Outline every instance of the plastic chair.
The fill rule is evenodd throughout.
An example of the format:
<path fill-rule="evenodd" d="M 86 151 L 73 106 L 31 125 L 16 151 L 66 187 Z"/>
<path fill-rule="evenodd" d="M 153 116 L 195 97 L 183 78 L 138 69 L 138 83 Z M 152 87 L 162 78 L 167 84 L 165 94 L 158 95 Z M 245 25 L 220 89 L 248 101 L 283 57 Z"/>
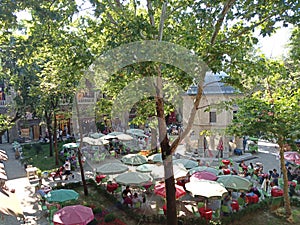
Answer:
<path fill-rule="evenodd" d="M 198 202 L 198 208 L 201 208 L 205 206 L 205 203 L 203 202 Z"/>
<path fill-rule="evenodd" d="M 230 211 L 229 206 L 225 205 L 222 205 L 221 207 L 221 211 L 223 216 L 227 216 L 230 215 L 231 212 Z"/>
<path fill-rule="evenodd" d="M 193 206 L 192 209 L 192 210 L 195 217 L 200 217 L 200 213 L 198 211 L 197 212 Z"/>
<path fill-rule="evenodd" d="M 271 204 L 271 210 L 273 211 L 277 209 L 282 206 L 284 201 L 284 197 L 282 196 L 278 196 L 280 197 L 272 197 Z"/>
<path fill-rule="evenodd" d="M 242 197 L 238 197 L 237 201 L 240 207 L 245 207 L 246 206 L 246 202 L 245 201 Z"/>
<path fill-rule="evenodd" d="M 215 209 L 217 210 L 213 211 L 213 215 L 212 215 L 214 219 L 220 218 L 220 209 Z"/>

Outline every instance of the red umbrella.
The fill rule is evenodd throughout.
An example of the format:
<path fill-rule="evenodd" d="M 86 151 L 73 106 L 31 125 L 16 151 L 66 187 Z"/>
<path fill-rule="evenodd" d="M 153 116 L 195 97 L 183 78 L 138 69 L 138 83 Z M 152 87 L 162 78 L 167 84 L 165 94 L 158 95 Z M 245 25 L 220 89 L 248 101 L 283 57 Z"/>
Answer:
<path fill-rule="evenodd" d="M 154 193 L 163 197 L 166 198 L 166 192 L 165 183 L 162 183 L 155 185 L 154 189 Z M 177 199 L 185 195 L 186 193 L 186 192 L 183 187 L 176 184 L 175 185 L 176 193 L 175 191 L 176 199 Z"/>
<path fill-rule="evenodd" d="M 284 158 L 285 160 L 293 162 L 297 164 L 300 162 L 300 154 L 298 152 L 294 151 L 287 151 L 289 152 L 284 152 Z"/>
<path fill-rule="evenodd" d="M 206 180 L 215 181 L 217 180 L 217 176 L 214 174 L 210 172 L 204 171 L 198 171 L 200 172 L 196 172 L 190 177 L 190 181 Z"/>
<path fill-rule="evenodd" d="M 59 210 L 53 215 L 53 219 L 54 225 L 86 225 L 94 219 L 94 215 L 92 209 L 88 207 L 80 205 L 73 205 L 69 206 L 66 206 Z"/>

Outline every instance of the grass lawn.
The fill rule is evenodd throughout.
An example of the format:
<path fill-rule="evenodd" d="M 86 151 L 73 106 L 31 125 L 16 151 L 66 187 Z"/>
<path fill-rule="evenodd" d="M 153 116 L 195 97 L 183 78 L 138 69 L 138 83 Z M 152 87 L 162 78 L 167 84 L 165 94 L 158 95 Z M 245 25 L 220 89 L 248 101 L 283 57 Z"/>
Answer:
<path fill-rule="evenodd" d="M 55 157 L 54 146 L 53 149 L 53 156 L 50 157 L 49 144 L 45 144 L 35 143 L 37 144 L 32 143 L 34 144 L 29 144 L 23 145 L 22 152 L 23 150 L 23 158 L 21 161 L 25 164 L 29 164 L 33 165 L 41 170 L 41 171 L 50 170 L 57 168 L 63 164 L 63 162 L 58 162 L 61 164 L 57 165 L 55 163 Z M 59 142 L 58 145 L 58 152 L 62 149 L 62 145 L 66 143 L 64 142 Z"/>

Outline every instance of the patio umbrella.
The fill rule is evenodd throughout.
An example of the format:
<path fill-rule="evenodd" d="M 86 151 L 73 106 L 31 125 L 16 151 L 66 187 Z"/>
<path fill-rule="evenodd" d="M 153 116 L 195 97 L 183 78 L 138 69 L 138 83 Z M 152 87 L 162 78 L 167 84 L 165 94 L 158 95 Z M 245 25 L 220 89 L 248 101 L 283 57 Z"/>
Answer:
<path fill-rule="evenodd" d="M 175 180 L 176 179 L 181 177 L 185 177 L 188 173 L 188 169 L 187 171 L 182 164 L 173 165 L 173 171 Z M 165 173 L 164 166 L 162 165 L 154 167 L 154 168 L 151 173 L 150 173 L 153 178 L 157 180 L 157 179 L 161 179 L 165 178 Z"/>
<path fill-rule="evenodd" d="M 128 166 L 125 165 L 121 163 L 106 163 L 96 168 L 96 172 L 98 172 L 102 174 L 108 175 L 117 174 L 125 172 L 129 169 Z"/>
<path fill-rule="evenodd" d="M 4 174 L 5 175 L 6 175 L 6 171 L 2 168 L 0 168 L 0 173 Z"/>
<path fill-rule="evenodd" d="M 7 154 L 5 150 L 1 150 L 0 148 L 0 153 Z"/>
<path fill-rule="evenodd" d="M 131 165 L 140 165 L 146 163 L 148 161 L 146 157 L 142 155 L 136 154 L 129 154 L 124 156 L 123 156 L 121 160 L 123 163 Z"/>
<path fill-rule="evenodd" d="M 217 182 L 223 184 L 226 188 L 234 190 L 243 190 L 248 191 L 252 186 L 252 182 L 247 179 L 237 175 L 222 175 L 218 176 Z"/>
<path fill-rule="evenodd" d="M 154 162 L 163 162 L 162 158 L 162 154 L 161 153 L 157 153 L 155 154 L 154 154 L 148 157 L 148 160 Z"/>
<path fill-rule="evenodd" d="M 5 174 L 1 173 L 0 174 L 0 179 L 5 180 L 7 180 L 7 176 Z"/>
<path fill-rule="evenodd" d="M 49 192 L 49 193 L 44 196 L 46 200 L 50 203 L 53 202 L 57 202 L 61 203 L 67 201 L 74 200 L 78 199 L 79 195 L 76 191 L 69 189 L 56 189 L 58 190 L 53 190 Z"/>
<path fill-rule="evenodd" d="M 8 157 L 6 153 L 1 153 L 0 151 L 0 160 L 6 161 L 7 159 L 8 161 Z"/>
<path fill-rule="evenodd" d="M 116 137 L 116 135 L 107 134 L 107 135 L 101 137 L 100 140 L 104 140 L 115 139 Z"/>
<path fill-rule="evenodd" d="M 293 162 L 298 165 L 298 162 L 300 165 L 299 161 L 300 163 L 300 154 L 298 152 L 294 151 L 287 151 L 289 152 L 284 152 L 284 159 L 288 161 Z"/>
<path fill-rule="evenodd" d="M 198 162 L 194 161 L 195 160 L 185 159 L 177 159 L 172 162 L 175 164 L 179 164 L 177 163 L 183 164 L 186 169 L 190 169 L 198 166 Z"/>
<path fill-rule="evenodd" d="M 86 225 L 94 219 L 94 215 L 92 209 L 88 207 L 81 205 L 73 205 L 69 206 L 66 206 L 54 213 L 53 217 L 53 221 L 54 225 Z"/>
<path fill-rule="evenodd" d="M 15 193 L 11 193 L 11 192 L 6 193 L 5 191 L 0 191 L 0 203 L 1 201 L 0 208 L 0 213 L 7 214 L 5 215 L 10 215 L 18 217 L 22 217 L 24 218 L 22 207 L 19 199 L 16 195 Z"/>
<path fill-rule="evenodd" d="M 153 172 L 152 171 L 155 167 L 155 165 L 153 164 L 143 164 L 141 165 L 140 165 L 136 167 L 136 171 L 141 172 L 147 172 L 145 173 L 149 172 Z"/>
<path fill-rule="evenodd" d="M 116 132 L 112 132 L 107 135 L 116 136 L 121 134 L 125 134 L 123 132 L 119 132 L 115 131 Z"/>
<path fill-rule="evenodd" d="M 3 163 L 0 163 L 0 168 L 4 168 L 5 167 Z"/>
<path fill-rule="evenodd" d="M 124 133 L 117 135 L 116 134 L 116 138 L 122 141 L 128 141 L 133 140 L 133 137 L 127 134 L 122 134 Z"/>
<path fill-rule="evenodd" d="M 192 192 L 190 193 L 194 196 L 201 196 L 206 198 L 217 197 L 222 197 L 224 193 L 228 192 L 227 191 L 225 187 L 221 184 L 215 181 L 203 180 L 199 180 L 197 181 L 189 182 L 185 184 L 185 187 L 187 191 Z"/>
<path fill-rule="evenodd" d="M 101 137 L 105 135 L 101 133 L 96 133 L 98 132 L 94 133 L 93 133 L 89 135 L 90 137 L 96 139 Z"/>
<path fill-rule="evenodd" d="M 190 177 L 190 181 L 195 181 L 203 179 L 203 180 L 207 180 L 216 181 L 218 177 L 214 174 L 209 172 L 203 171 L 198 171 L 200 172 L 196 172 Z"/>
<path fill-rule="evenodd" d="M 66 148 L 78 148 L 79 146 L 79 144 L 77 143 L 69 143 L 65 144 L 61 147 Z"/>
<path fill-rule="evenodd" d="M 140 129 L 129 129 L 125 131 L 127 132 L 125 133 L 131 134 L 135 134 L 133 135 L 140 134 L 144 134 L 144 130 Z"/>
<path fill-rule="evenodd" d="M 202 166 L 198 166 L 196 167 L 195 167 L 189 170 L 189 174 L 191 175 L 196 172 L 204 171 L 212 173 L 216 175 L 220 174 L 218 173 L 220 172 L 216 169 L 212 167 Z"/>
<path fill-rule="evenodd" d="M 162 196 L 164 198 L 166 198 L 166 192 L 165 183 L 160 183 L 156 185 L 155 185 L 154 189 L 154 193 L 157 195 Z M 182 186 L 175 184 L 175 195 L 176 199 L 177 199 L 185 195 L 186 193 L 186 192 Z"/>
<path fill-rule="evenodd" d="M 151 180 L 153 179 L 148 175 L 144 173 L 136 172 L 129 172 L 121 174 L 114 178 L 117 183 L 127 185 L 140 185 L 146 183 Z"/>

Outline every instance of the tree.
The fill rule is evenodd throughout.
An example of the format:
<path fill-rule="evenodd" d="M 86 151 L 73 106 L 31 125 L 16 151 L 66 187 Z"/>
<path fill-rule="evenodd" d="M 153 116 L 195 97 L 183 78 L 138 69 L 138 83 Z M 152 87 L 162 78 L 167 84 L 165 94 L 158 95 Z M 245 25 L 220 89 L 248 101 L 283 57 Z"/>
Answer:
<path fill-rule="evenodd" d="M 247 84 L 244 88 L 245 97 L 237 100 L 238 111 L 232 123 L 228 128 L 229 132 L 238 136 L 247 136 L 247 135 L 259 137 L 271 141 L 276 141 L 279 146 L 281 169 L 283 175 L 284 185 L 284 199 L 287 218 L 291 215 L 291 209 L 289 195 L 287 172 L 284 159 L 284 146 L 288 141 L 297 139 L 299 136 L 299 132 L 300 126 L 297 122 L 300 118 L 298 114 L 300 108 L 299 104 L 300 96 L 299 87 L 300 83 L 295 81 L 295 76 L 288 69 L 283 62 L 271 60 L 259 60 L 261 61 L 256 63 L 261 65 L 262 72 L 251 78 L 255 80 L 255 84 Z"/>
<path fill-rule="evenodd" d="M 298 17 L 298 5 L 294 2 L 271 1 L 267 5 L 264 1 L 254 2 L 244 2 L 231 0 L 225 1 L 177 1 L 165 2 L 148 0 L 145 6 L 141 6 L 139 1 L 122 2 L 118 1 L 91 1 L 95 7 L 95 17 L 102 19 L 90 21 L 90 30 L 98 35 L 90 35 L 90 43 L 95 43 L 95 40 L 100 40 L 101 53 L 125 44 L 142 40 L 163 40 L 181 45 L 191 50 L 201 58 L 208 65 L 197 75 L 198 90 L 187 126 L 181 135 L 170 145 L 165 134 L 165 124 L 163 123 L 166 111 L 162 92 L 164 85 L 161 78 L 168 78 L 180 82 L 179 86 L 184 88 L 191 84 L 192 79 L 184 73 L 176 71 L 173 67 L 156 63 L 132 61 L 133 66 L 128 66 L 123 70 L 115 73 L 108 81 L 114 90 L 110 97 L 115 98 L 120 90 L 132 80 L 147 76 L 156 76 L 158 79 L 155 86 L 157 93 L 153 99 L 155 103 L 155 114 L 159 119 L 159 133 L 163 157 L 165 161 L 165 169 L 171 173 L 166 180 L 167 198 L 167 224 L 177 225 L 175 201 L 174 179 L 171 167 L 172 162 L 169 158 L 180 142 L 190 131 L 202 94 L 202 88 L 204 76 L 208 68 L 214 72 L 226 71 L 234 79 L 238 81 L 245 77 L 251 77 L 246 72 L 256 70 L 257 65 L 249 63 L 253 57 L 250 53 L 258 40 L 253 34 L 258 28 L 262 35 L 269 35 L 274 32 L 276 23 L 280 21 L 289 22 L 296 22 Z M 152 115 L 153 108 L 149 107 L 148 115 Z M 152 49 L 148 49 L 145 54 L 150 54 Z M 141 106 L 147 109 L 148 105 Z M 115 61 L 119 61 L 116 56 Z M 101 32 L 100 36 L 97 31 Z M 139 69 L 144 66 L 143 70 Z M 174 65 L 179 67 L 182 65 Z"/>

